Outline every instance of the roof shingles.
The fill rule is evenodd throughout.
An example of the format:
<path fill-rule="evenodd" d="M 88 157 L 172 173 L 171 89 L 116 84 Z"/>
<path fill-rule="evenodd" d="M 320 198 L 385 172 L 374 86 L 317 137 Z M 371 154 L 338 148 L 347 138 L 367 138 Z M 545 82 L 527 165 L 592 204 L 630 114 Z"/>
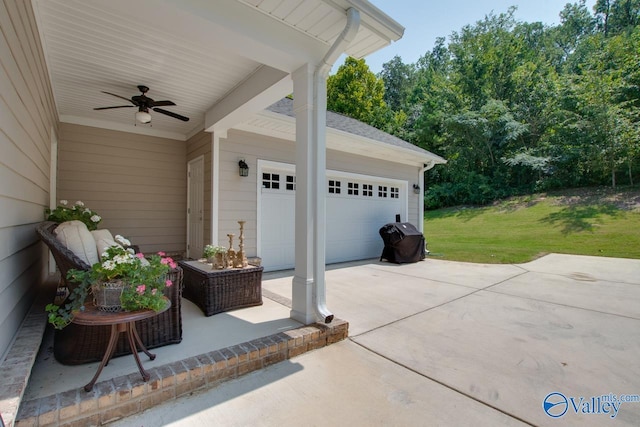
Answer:
<path fill-rule="evenodd" d="M 326 121 L 327 127 L 345 132 L 401 148 L 412 150 L 418 153 L 432 156 L 445 162 L 445 160 L 430 152 L 367 124 L 357 120 L 328 110 Z M 268 107 L 267 110 L 278 114 L 294 117 L 293 106 L 293 100 L 289 98 L 284 98 Z"/>

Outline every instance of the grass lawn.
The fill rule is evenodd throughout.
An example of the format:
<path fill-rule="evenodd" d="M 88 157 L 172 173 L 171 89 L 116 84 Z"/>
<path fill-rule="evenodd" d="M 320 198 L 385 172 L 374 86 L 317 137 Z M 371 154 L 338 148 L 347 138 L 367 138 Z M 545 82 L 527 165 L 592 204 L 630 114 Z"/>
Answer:
<path fill-rule="evenodd" d="M 459 207 L 425 212 L 424 231 L 431 257 L 452 260 L 485 263 L 518 263 L 527 262 L 548 253 L 562 253 L 640 259 L 640 191 L 634 190 L 615 192 L 605 189 L 582 189 L 553 194 L 526 196 L 499 202 L 489 207 Z"/>

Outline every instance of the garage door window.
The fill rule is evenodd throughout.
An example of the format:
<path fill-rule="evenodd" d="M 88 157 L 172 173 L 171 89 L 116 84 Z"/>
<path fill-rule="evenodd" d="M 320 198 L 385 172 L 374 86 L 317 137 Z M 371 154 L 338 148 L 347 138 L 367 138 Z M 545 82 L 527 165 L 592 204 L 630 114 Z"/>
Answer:
<path fill-rule="evenodd" d="M 399 188 L 397 187 L 390 187 L 390 197 L 393 199 L 398 199 L 399 197 Z"/>
<path fill-rule="evenodd" d="M 359 185 L 358 183 L 350 182 L 348 184 L 348 195 L 355 195 L 355 196 L 359 195 Z"/>
<path fill-rule="evenodd" d="M 263 188 L 268 189 L 279 189 L 280 187 L 280 176 L 279 174 L 271 173 L 263 173 L 263 177 L 262 184 Z"/>
<path fill-rule="evenodd" d="M 295 191 L 296 187 L 296 183 L 295 176 L 289 175 L 287 175 L 286 178 L 286 190 L 291 191 Z"/>
<path fill-rule="evenodd" d="M 341 192 L 341 182 L 336 180 L 329 180 L 329 185 L 328 190 L 329 194 L 340 194 Z"/>
<path fill-rule="evenodd" d="M 373 197 L 373 185 L 369 184 L 363 184 L 363 190 L 362 192 L 364 197 Z"/>
<path fill-rule="evenodd" d="M 388 195 L 387 194 L 388 191 L 387 186 L 378 186 L 378 197 L 381 198 L 387 198 Z"/>

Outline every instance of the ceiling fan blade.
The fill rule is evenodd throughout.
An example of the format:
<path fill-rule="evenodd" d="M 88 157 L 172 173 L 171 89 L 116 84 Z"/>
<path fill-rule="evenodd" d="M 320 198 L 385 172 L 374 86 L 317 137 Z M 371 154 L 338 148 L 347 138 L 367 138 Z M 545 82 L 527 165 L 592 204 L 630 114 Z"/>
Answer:
<path fill-rule="evenodd" d="M 124 97 L 119 95 L 104 91 L 100 91 L 103 93 L 107 94 L 120 98 L 129 102 L 130 102 L 135 105 L 135 104 L 131 99 L 127 98 Z"/>
<path fill-rule="evenodd" d="M 154 111 L 164 114 L 169 116 L 186 122 L 187 121 L 189 121 L 189 118 L 169 111 L 158 108 L 153 108 Z"/>
<path fill-rule="evenodd" d="M 120 106 L 102 107 L 94 108 L 94 110 L 102 110 L 120 108 L 130 108 L 135 107 L 132 105 L 124 105 Z"/>
<path fill-rule="evenodd" d="M 165 101 L 153 101 L 152 105 L 153 107 L 162 106 L 172 106 L 177 105 L 173 102 L 168 100 L 163 100 Z"/>

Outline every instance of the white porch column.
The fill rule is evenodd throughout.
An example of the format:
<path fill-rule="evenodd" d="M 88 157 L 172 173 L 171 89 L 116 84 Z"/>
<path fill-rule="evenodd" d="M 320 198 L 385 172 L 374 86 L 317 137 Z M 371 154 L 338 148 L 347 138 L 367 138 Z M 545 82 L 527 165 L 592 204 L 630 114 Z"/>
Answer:
<path fill-rule="evenodd" d="M 317 321 L 332 322 L 333 316 L 326 307 L 325 261 L 326 219 L 326 115 L 327 93 L 326 82 L 329 71 L 335 61 L 351 42 L 357 33 L 360 23 L 360 14 L 355 8 L 348 8 L 345 27 L 319 64 L 306 63 L 292 74 L 294 86 L 294 111 L 296 122 L 296 168 L 295 233 L 295 269 L 292 287 L 292 306 L 291 317 L 305 324 Z"/>
<path fill-rule="evenodd" d="M 305 324 L 321 321 L 330 322 L 334 316 L 325 308 L 325 231 L 326 143 L 325 125 L 326 121 L 326 76 L 318 74 L 314 65 L 307 64 L 292 74 L 294 85 L 294 112 L 296 120 L 296 180 L 295 221 L 295 269 L 292 287 L 292 306 L 291 317 Z"/>
<path fill-rule="evenodd" d="M 210 235 L 210 240 L 212 245 L 220 245 L 219 238 L 219 177 L 220 161 L 219 157 L 220 141 L 221 138 L 227 138 L 227 129 L 214 129 L 212 134 L 211 145 L 211 187 L 212 191 L 211 198 L 211 212 Z"/>

